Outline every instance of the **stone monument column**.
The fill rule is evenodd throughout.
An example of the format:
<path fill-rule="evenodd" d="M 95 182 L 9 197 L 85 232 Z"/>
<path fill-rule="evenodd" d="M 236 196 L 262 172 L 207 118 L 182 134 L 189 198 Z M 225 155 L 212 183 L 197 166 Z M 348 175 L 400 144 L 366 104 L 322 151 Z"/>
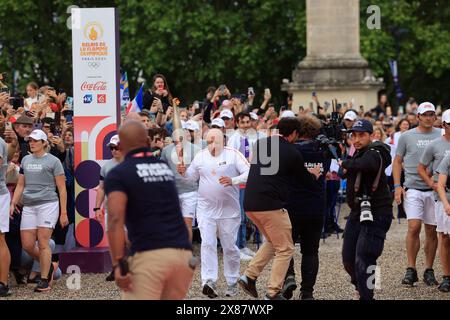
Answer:
<path fill-rule="evenodd" d="M 313 91 L 317 92 L 321 103 L 337 98 L 340 103 L 355 101 L 354 109 L 363 104 L 367 112 L 377 104 L 377 92 L 384 87 L 383 82 L 374 78 L 367 62 L 360 54 L 360 11 L 359 0 L 306 0 L 307 18 L 307 55 L 297 66 L 292 75 L 292 82 L 281 85 L 283 90 L 293 94 L 293 108 L 296 113 L 299 106 L 307 107 L 312 100 L 311 95 Z"/>

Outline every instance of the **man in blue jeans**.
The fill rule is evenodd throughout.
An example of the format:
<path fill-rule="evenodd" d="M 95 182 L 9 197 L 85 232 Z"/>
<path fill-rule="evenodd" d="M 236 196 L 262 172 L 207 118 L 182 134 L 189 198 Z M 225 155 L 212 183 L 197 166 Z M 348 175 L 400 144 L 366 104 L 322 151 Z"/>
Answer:
<path fill-rule="evenodd" d="M 347 201 L 351 211 L 345 229 L 342 255 L 344 268 L 351 277 L 351 281 L 357 291 L 357 298 L 361 300 L 373 300 L 375 284 L 374 282 L 377 260 L 381 255 L 384 247 L 384 242 L 392 221 L 392 198 L 384 171 L 391 162 L 390 149 L 386 144 L 379 142 L 371 142 L 371 136 L 373 129 L 372 124 L 366 120 L 357 120 L 350 130 L 357 152 L 353 157 L 339 163 L 343 170 L 344 176 L 347 180 Z M 361 219 L 361 211 L 367 212 L 368 202 L 361 203 L 369 198 L 371 214 L 371 218 Z"/>
<path fill-rule="evenodd" d="M 241 112 L 235 116 L 238 128 L 227 142 L 227 146 L 237 149 L 249 162 L 251 159 L 253 146 L 255 143 L 262 135 L 254 130 L 251 125 L 251 115 L 246 112 Z M 256 255 L 253 251 L 247 247 L 247 224 L 248 220 L 243 209 L 243 203 L 245 192 L 245 184 L 238 186 L 240 187 L 239 191 L 241 212 L 241 223 L 236 244 L 240 250 L 240 259 L 244 261 L 249 261 Z"/>

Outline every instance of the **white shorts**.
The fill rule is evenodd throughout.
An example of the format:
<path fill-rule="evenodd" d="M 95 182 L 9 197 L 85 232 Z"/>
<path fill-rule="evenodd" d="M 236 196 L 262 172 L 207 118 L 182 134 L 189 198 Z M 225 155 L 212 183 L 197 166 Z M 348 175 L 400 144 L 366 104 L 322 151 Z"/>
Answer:
<path fill-rule="evenodd" d="M 436 201 L 435 208 L 435 214 L 437 223 L 437 227 L 436 231 L 445 234 L 450 234 L 450 216 L 447 215 L 444 209 L 443 203 L 440 201 Z"/>
<path fill-rule="evenodd" d="M 180 204 L 181 209 L 183 217 L 186 218 L 190 218 L 194 219 L 195 217 L 197 205 L 198 194 L 195 190 L 194 192 L 190 192 L 179 194 Z"/>
<path fill-rule="evenodd" d="M 35 206 L 24 206 L 22 213 L 22 216 L 20 230 L 34 230 L 38 228 L 45 228 L 54 229 L 59 217 L 59 202 L 53 202 Z"/>
<path fill-rule="evenodd" d="M 413 189 L 407 189 L 404 201 L 404 209 L 406 213 L 408 221 L 409 220 L 415 219 L 423 221 L 424 224 L 431 225 L 436 225 L 435 210 L 435 203 L 433 191 L 421 191 Z"/>
<path fill-rule="evenodd" d="M 9 191 L 7 194 L 1 195 L 0 196 L 0 233 L 4 234 L 9 232 L 9 227 L 10 219 L 9 215 L 10 203 L 10 196 Z"/>

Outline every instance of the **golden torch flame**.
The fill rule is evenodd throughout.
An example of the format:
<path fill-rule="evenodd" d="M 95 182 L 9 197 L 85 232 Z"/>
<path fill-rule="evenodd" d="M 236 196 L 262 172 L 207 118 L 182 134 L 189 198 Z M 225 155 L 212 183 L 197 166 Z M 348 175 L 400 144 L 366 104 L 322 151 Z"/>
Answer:
<path fill-rule="evenodd" d="M 98 34 L 95 30 L 95 29 L 93 26 L 90 31 L 89 36 L 90 40 L 94 41 L 97 40 Z"/>

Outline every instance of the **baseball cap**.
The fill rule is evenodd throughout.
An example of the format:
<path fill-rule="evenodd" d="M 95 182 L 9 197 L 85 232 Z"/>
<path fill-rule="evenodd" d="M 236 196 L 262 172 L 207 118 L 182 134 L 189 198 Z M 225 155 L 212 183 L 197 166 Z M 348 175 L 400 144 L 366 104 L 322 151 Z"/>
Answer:
<path fill-rule="evenodd" d="M 116 135 L 112 136 L 109 143 L 107 144 L 108 148 L 111 144 L 112 145 L 118 146 L 118 145 L 120 141 L 119 137 L 116 133 Z"/>
<path fill-rule="evenodd" d="M 344 118 L 342 119 L 346 120 L 355 121 L 357 118 L 357 114 L 353 111 L 348 111 L 344 116 Z"/>
<path fill-rule="evenodd" d="M 25 138 L 25 141 L 29 141 L 30 138 L 34 140 L 40 140 L 47 141 L 47 136 L 42 130 L 36 129 L 37 130 L 33 130 L 28 137 Z"/>
<path fill-rule="evenodd" d="M 446 110 L 442 115 L 442 121 L 444 124 L 444 122 L 448 124 L 450 124 L 450 109 Z"/>
<path fill-rule="evenodd" d="M 17 124 L 24 124 L 33 125 L 33 121 L 32 118 L 29 117 L 25 115 L 23 115 L 19 117 L 15 122 Z"/>
<path fill-rule="evenodd" d="M 224 117 L 229 119 L 233 119 L 234 117 L 232 111 L 228 109 L 225 109 L 220 112 L 220 118 L 224 118 Z"/>
<path fill-rule="evenodd" d="M 353 124 L 352 128 L 349 129 L 348 132 L 364 132 L 373 133 L 373 126 L 371 122 L 367 120 L 363 119 L 357 121 Z"/>
<path fill-rule="evenodd" d="M 435 113 L 436 111 L 435 107 L 432 103 L 428 102 L 424 102 L 420 104 L 417 110 L 417 112 L 419 115 L 431 111 Z"/>
<path fill-rule="evenodd" d="M 290 110 L 287 110 L 283 112 L 279 118 L 281 119 L 283 118 L 296 117 L 294 112 Z"/>
<path fill-rule="evenodd" d="M 185 129 L 193 131 L 199 131 L 200 129 L 200 128 L 197 122 L 196 122 L 192 120 L 188 120 L 185 125 Z"/>
<path fill-rule="evenodd" d="M 251 121 L 252 120 L 258 121 L 257 120 L 259 119 L 257 114 L 253 112 L 250 112 Z"/>
<path fill-rule="evenodd" d="M 225 126 L 225 125 L 224 121 L 220 118 L 216 118 L 212 120 L 211 125 L 212 126 L 216 126 L 220 128 L 224 128 Z"/>

